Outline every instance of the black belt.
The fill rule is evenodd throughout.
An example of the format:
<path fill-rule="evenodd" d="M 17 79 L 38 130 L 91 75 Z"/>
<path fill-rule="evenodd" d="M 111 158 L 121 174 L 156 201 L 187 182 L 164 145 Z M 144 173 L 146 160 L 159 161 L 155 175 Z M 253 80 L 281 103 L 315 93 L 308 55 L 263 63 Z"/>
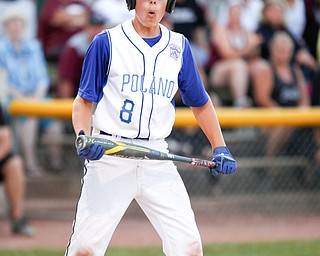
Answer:
<path fill-rule="evenodd" d="M 103 135 L 112 136 L 124 139 L 135 139 L 144 140 L 148 141 L 150 139 L 148 138 L 130 138 L 122 136 L 117 135 L 113 135 L 100 130 L 100 134 Z"/>

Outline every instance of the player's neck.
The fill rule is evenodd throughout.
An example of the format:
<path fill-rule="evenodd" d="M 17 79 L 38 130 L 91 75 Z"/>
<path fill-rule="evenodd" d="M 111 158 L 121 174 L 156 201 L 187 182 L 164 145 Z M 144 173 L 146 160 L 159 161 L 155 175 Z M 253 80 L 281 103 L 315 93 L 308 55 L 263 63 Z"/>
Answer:
<path fill-rule="evenodd" d="M 149 27 L 145 26 L 142 24 L 136 19 L 134 19 L 133 22 L 133 26 L 136 32 L 143 38 L 154 38 L 160 35 L 161 31 L 159 24 L 158 24 L 155 26 L 151 26 Z"/>

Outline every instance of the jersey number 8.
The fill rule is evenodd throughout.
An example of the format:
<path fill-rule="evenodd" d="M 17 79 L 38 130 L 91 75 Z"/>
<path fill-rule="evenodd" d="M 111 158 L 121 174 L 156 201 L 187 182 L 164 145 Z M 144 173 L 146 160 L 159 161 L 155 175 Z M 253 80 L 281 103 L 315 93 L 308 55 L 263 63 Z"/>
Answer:
<path fill-rule="evenodd" d="M 121 121 L 129 124 L 132 120 L 132 114 L 134 106 L 134 102 L 130 100 L 126 99 L 124 102 L 124 103 L 120 112 L 120 116 L 119 116 Z"/>

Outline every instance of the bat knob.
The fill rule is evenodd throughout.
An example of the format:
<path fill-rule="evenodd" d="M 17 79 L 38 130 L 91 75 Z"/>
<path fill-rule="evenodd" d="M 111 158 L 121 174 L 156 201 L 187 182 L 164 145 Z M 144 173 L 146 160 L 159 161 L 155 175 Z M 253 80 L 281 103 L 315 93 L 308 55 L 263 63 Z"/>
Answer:
<path fill-rule="evenodd" d="M 77 150 L 81 150 L 85 148 L 85 136 L 83 135 L 81 135 L 77 137 L 75 142 L 75 146 Z"/>

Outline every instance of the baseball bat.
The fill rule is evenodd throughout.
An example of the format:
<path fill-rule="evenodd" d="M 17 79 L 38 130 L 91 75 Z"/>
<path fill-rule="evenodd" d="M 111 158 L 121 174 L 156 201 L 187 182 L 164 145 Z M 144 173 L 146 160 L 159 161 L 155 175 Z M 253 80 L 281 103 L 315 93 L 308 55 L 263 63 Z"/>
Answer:
<path fill-rule="evenodd" d="M 78 150 L 81 150 L 91 146 L 93 143 L 98 144 L 102 146 L 105 150 L 105 155 L 115 156 L 125 158 L 135 159 L 164 160 L 169 160 L 187 163 L 196 166 L 201 166 L 211 168 L 215 168 L 216 164 L 212 161 L 195 158 L 187 157 L 174 154 L 166 153 L 135 144 L 125 142 L 111 139 L 101 138 L 91 136 L 83 135 L 79 135 L 76 140 L 75 145 Z"/>

